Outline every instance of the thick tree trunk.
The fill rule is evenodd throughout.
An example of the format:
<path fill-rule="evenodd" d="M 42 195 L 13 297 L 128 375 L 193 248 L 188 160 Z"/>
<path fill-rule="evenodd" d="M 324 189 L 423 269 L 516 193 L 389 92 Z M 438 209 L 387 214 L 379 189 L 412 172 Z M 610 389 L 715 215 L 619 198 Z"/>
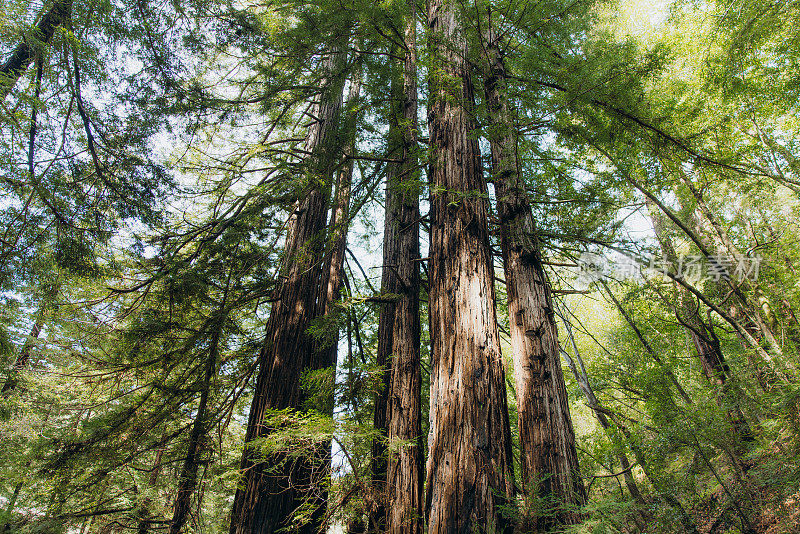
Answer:
<path fill-rule="evenodd" d="M 377 511 L 378 520 L 387 520 L 382 531 L 397 534 L 421 534 L 423 530 L 423 448 L 421 432 L 421 374 L 420 363 L 419 270 L 419 177 L 417 165 L 417 107 L 415 5 L 410 0 L 404 35 L 405 46 L 401 80 L 393 76 L 389 140 L 390 156 L 402 161 L 391 166 L 387 176 L 383 254 L 382 295 L 391 295 L 392 301 L 384 305 L 380 315 L 377 359 L 380 366 L 389 367 L 384 384 L 385 390 L 379 393 L 376 405 L 375 427 L 384 429 L 390 445 L 388 458 L 382 440 L 376 440 L 373 450 L 373 479 L 385 484 L 386 509 Z"/>
<path fill-rule="evenodd" d="M 505 67 L 501 56 L 500 45 L 489 20 L 484 53 L 487 71 L 484 81 L 488 114 L 493 134 L 490 139 L 507 293 L 519 422 L 521 476 L 526 497 L 547 499 L 554 508 L 551 513 L 542 513 L 536 518 L 526 518 L 531 523 L 522 528 L 545 530 L 555 525 L 574 524 L 580 520 L 576 508 L 585 503 L 585 492 L 579 470 L 574 432 L 569 411 L 568 397 L 560 360 L 558 337 L 549 281 L 543 269 L 533 216 L 519 169 L 516 139 L 505 96 Z"/>
<path fill-rule="evenodd" d="M 432 162 L 429 174 L 431 191 L 430 286 L 431 360 L 430 425 L 426 507 L 429 533 L 505 531 L 507 527 L 499 509 L 513 498 L 513 467 L 503 365 L 496 318 L 493 268 L 487 229 L 487 194 L 477 141 L 477 130 L 473 113 L 473 88 L 468 62 L 467 44 L 455 0 L 428 0 L 428 18 L 431 51 L 429 125 Z"/>
<path fill-rule="evenodd" d="M 306 502 L 318 508 L 323 505 L 324 496 L 319 491 L 318 482 L 329 470 L 328 453 L 319 458 L 312 451 L 298 458 L 291 458 L 285 453 L 277 453 L 263 459 L 250 444 L 253 440 L 270 435 L 270 429 L 263 423 L 270 410 L 290 409 L 301 410 L 306 408 L 307 393 L 300 385 L 302 373 L 329 367 L 329 352 L 318 350 L 309 330 L 312 321 L 321 314 L 328 288 L 322 286 L 325 231 L 331 177 L 340 153 L 337 132 L 342 96 L 341 64 L 345 53 L 337 46 L 325 58 L 323 66 L 327 77 L 321 94 L 311 113 L 314 119 L 306 139 L 306 150 L 311 154 L 305 164 L 307 188 L 289 221 L 281 285 L 268 322 L 266 339 L 259 356 L 259 370 L 245 438 L 246 445 L 241 464 L 242 478 L 234 500 L 230 530 L 231 534 L 273 533 L 280 528 L 289 526 L 294 512 Z M 303 532 L 316 532 L 321 525 L 307 524 L 297 529 Z"/>
<path fill-rule="evenodd" d="M 42 17 L 34 29 L 33 36 L 24 36 L 22 40 L 13 51 L 4 64 L 0 65 L 0 100 L 4 100 L 33 60 L 37 53 L 37 41 L 48 45 L 56 29 L 70 19 L 73 0 L 55 0 L 52 6 Z"/>

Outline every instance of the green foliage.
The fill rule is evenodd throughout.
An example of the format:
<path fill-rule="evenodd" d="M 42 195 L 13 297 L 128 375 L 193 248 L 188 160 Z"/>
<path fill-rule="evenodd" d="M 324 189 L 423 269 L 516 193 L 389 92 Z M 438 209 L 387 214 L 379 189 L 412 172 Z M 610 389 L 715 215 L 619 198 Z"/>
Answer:
<path fill-rule="evenodd" d="M 270 434 L 249 443 L 262 456 L 324 454 L 333 441 L 333 475 L 327 484 L 331 525 L 366 516 L 383 496 L 371 485 L 372 443 L 383 438 L 373 424 L 374 401 L 387 371 L 375 362 L 378 316 L 393 295 L 378 295 L 383 176 L 394 158 L 387 119 L 397 109 L 389 91 L 407 2 L 192 2 L 75 2 L 71 17 L 49 41 L 33 43 L 37 55 L 0 107 L 0 372 L 5 391 L 0 402 L 0 531 L 38 532 L 152 530 L 168 522 L 194 422 L 199 420 L 198 477 L 188 531 L 227 532 L 231 497 L 236 490 L 254 377 L 281 274 L 286 222 L 312 183 L 330 187 L 333 177 L 308 174 L 305 147 L 309 107 L 325 84 L 318 67 L 331 38 L 350 28 L 342 80 L 358 68 L 364 71 L 364 91 L 354 116 L 336 129 L 330 146 L 355 130 L 357 144 L 348 244 L 362 266 L 348 260 L 342 299 L 310 328 L 318 348 L 340 347 L 336 369 L 306 371 L 300 381 L 306 402 L 301 410 L 272 410 L 265 422 Z M 566 376 L 583 478 L 591 492 L 575 532 L 673 533 L 694 524 L 700 532 L 790 531 L 797 516 L 796 493 L 800 478 L 800 286 L 797 275 L 800 211 L 798 9 L 795 3 L 752 0 L 731 4 L 693 0 L 659 4 L 555 1 L 545 2 L 482 2 L 462 8 L 482 149 L 499 128 L 488 126 L 481 55 L 488 16 L 502 36 L 505 84 L 522 172 L 555 295 L 573 326 L 586 375 Z M 620 308 L 601 285 L 581 285 L 570 265 L 585 251 L 664 256 L 662 240 L 670 240 L 678 255 L 722 254 L 762 260 L 758 278 L 734 284 L 706 279 L 683 286 L 668 277 L 648 274 L 608 285 Z M 51 4 L 11 0 L 0 5 L 0 50 L 3 63 Z M 420 118 L 424 118 L 429 79 L 446 85 L 453 98 L 463 98 L 461 84 L 426 54 L 423 16 L 419 17 Z M 690 330 L 699 326 L 716 341 L 728 367 L 724 386 L 706 379 Z M 520 523 L 551 513 L 561 505 L 533 487 L 504 513 Z M 423 305 L 423 435 L 427 435 L 430 355 L 427 311 Z M 519 445 L 513 359 L 503 338 L 515 456 Z M 404 192 L 428 195 L 424 146 L 419 167 L 404 184 Z M 507 293 L 498 283 L 497 312 L 502 331 L 508 323 Z M 652 233 L 651 209 L 663 214 L 663 234 Z M 298 528 L 314 512 L 309 503 L 294 515 Z M 561 347 L 575 358 L 566 328 L 560 328 Z M 602 411 L 583 401 L 588 383 Z M 311 265 L 313 255 L 300 253 L 290 260 Z M 450 195 L 454 205 L 483 195 Z M 388 455 L 411 444 L 392 440 Z M 423 300 L 427 298 L 427 262 L 423 261 Z M 330 236 L 315 236 L 329 254 Z M 208 411 L 197 417 L 205 391 Z M 632 495 L 628 473 L 642 496 Z"/>

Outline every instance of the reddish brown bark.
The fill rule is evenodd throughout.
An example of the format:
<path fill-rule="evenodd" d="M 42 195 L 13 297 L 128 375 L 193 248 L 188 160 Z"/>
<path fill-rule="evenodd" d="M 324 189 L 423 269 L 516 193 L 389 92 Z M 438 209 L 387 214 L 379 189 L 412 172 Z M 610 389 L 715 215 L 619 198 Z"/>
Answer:
<path fill-rule="evenodd" d="M 431 56 L 429 121 L 431 160 L 429 175 L 431 191 L 430 281 L 431 371 L 429 457 L 427 462 L 426 507 L 429 533 L 504 531 L 508 527 L 499 510 L 513 497 L 513 466 L 503 364 L 499 340 L 495 307 L 494 277 L 487 227 L 487 188 L 482 172 L 475 119 L 473 86 L 468 61 L 467 44 L 456 3 L 450 0 L 428 0 L 428 19 Z"/>
<path fill-rule="evenodd" d="M 376 401 L 375 426 L 385 430 L 390 450 L 387 457 L 382 440 L 377 440 L 373 449 L 373 478 L 385 486 L 385 510 L 378 510 L 377 517 L 386 522 L 382 530 L 390 533 L 421 534 L 423 530 L 423 457 L 422 453 L 419 288 L 419 192 L 417 161 L 417 108 L 415 6 L 410 0 L 404 36 L 404 56 L 401 78 L 393 77 L 389 140 L 390 154 L 401 162 L 391 166 L 387 177 L 381 294 L 391 295 L 391 302 L 385 304 L 380 314 L 377 358 L 380 366 L 389 367 L 382 392 Z"/>
<path fill-rule="evenodd" d="M 547 510 L 539 510 L 526 528 L 545 530 L 552 526 L 577 523 L 580 516 L 575 509 L 585 503 L 585 492 L 580 475 L 566 387 L 561 366 L 558 339 L 550 285 L 543 269 L 533 216 L 519 169 L 513 124 L 507 107 L 505 91 L 506 74 L 498 40 L 491 28 L 487 31 L 484 58 L 488 68 L 484 81 L 488 113 L 493 133 L 490 139 L 508 304 L 519 422 L 521 476 L 526 496 L 549 500 Z"/>
<path fill-rule="evenodd" d="M 270 410 L 290 408 L 304 410 L 308 392 L 301 387 L 301 377 L 305 372 L 329 368 L 330 351 L 318 350 L 308 327 L 324 310 L 328 286 L 322 286 L 325 231 L 331 177 L 338 159 L 337 138 L 338 118 L 342 100 L 342 84 L 340 73 L 344 52 L 338 47 L 328 54 L 324 62 L 327 79 L 311 114 L 315 119 L 309 128 L 305 148 L 311 155 L 305 164 L 308 189 L 289 220 L 281 285 L 268 322 L 266 339 L 259 356 L 260 366 L 245 439 L 246 444 L 271 433 L 263 422 Z M 319 484 L 329 470 L 329 456 L 326 451 L 320 456 L 313 453 L 292 458 L 283 452 L 262 459 L 255 448 L 246 445 L 241 464 L 242 480 L 234 500 L 230 534 L 270 533 L 290 525 L 293 513 L 305 502 L 320 510 L 324 504 L 325 495 Z M 317 520 L 296 529 L 302 532 L 316 532 L 320 527 Z M 323 514 L 315 513 L 313 517 L 318 518 Z"/>

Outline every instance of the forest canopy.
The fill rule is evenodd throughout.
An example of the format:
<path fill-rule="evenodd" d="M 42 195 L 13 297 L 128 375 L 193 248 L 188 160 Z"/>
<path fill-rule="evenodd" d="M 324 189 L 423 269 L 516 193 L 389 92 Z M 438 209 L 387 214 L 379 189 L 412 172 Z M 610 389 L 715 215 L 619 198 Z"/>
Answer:
<path fill-rule="evenodd" d="M 800 283 L 800 6 L 789 1 L 621 0 L 456 0 L 308 1 L 4 0 L 0 13 L 0 534 L 225 533 L 597 533 L 776 534 L 797 532 L 800 516 Z"/>

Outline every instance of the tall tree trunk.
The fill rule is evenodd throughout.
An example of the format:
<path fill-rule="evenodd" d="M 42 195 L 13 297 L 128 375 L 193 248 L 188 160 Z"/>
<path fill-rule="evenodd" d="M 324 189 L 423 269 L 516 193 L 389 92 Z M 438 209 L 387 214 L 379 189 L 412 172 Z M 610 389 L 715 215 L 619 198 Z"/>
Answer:
<path fill-rule="evenodd" d="M 362 81 L 362 74 L 360 63 L 353 72 L 348 93 L 346 111 L 342 123 L 343 138 L 347 138 L 343 151 L 344 161 L 337 173 L 333 206 L 329 227 L 328 244 L 330 249 L 327 264 L 323 266 L 324 271 L 321 287 L 325 289 L 322 315 L 327 315 L 333 312 L 333 305 L 340 299 L 344 280 L 344 258 L 347 247 L 347 236 L 350 225 L 350 207 L 356 136 L 356 124 L 360 112 L 359 103 Z M 339 339 L 339 331 L 337 325 L 330 344 L 322 350 L 325 354 L 324 365 L 334 371 L 334 381 L 337 362 Z M 328 465 L 331 461 L 331 440 L 325 440 L 317 445 L 317 457 L 324 458 Z M 334 388 L 325 393 L 325 398 L 322 402 L 325 414 L 332 418 L 334 409 Z M 324 518 L 325 506 L 318 506 L 312 516 L 312 524 L 319 525 Z M 323 500 L 327 501 L 328 495 L 327 485 L 321 484 L 317 490 Z"/>
<path fill-rule="evenodd" d="M 513 497 L 513 467 L 503 365 L 496 318 L 493 266 L 488 236 L 486 183 L 483 177 L 474 116 L 474 96 L 466 40 L 455 0 L 428 0 L 428 18 L 431 53 L 429 123 L 431 154 L 430 182 L 431 194 L 430 279 L 431 369 L 429 455 L 427 463 L 426 506 L 429 533 L 505 531 L 507 527 L 499 509 Z"/>
<path fill-rule="evenodd" d="M 336 164 L 339 160 L 338 126 L 343 84 L 341 71 L 345 52 L 341 44 L 337 44 L 327 53 L 322 66 L 325 72 L 322 91 L 311 113 L 313 119 L 306 140 L 306 151 L 311 154 L 305 163 L 307 189 L 289 220 L 281 284 L 268 321 L 266 338 L 259 356 L 259 370 L 245 438 L 246 444 L 241 464 L 242 479 L 233 503 L 230 532 L 234 534 L 271 533 L 282 527 L 288 527 L 296 509 L 309 501 L 314 506 L 323 506 L 315 480 L 329 471 L 328 455 L 317 459 L 312 451 L 300 458 L 291 458 L 285 453 L 275 453 L 264 459 L 251 445 L 251 441 L 270 435 L 270 429 L 263 423 L 270 410 L 291 408 L 297 410 L 306 408 L 307 393 L 300 385 L 302 373 L 328 367 L 329 352 L 318 350 L 309 329 L 311 322 L 321 314 L 328 287 L 321 287 L 326 220 L 331 179 Z M 306 524 L 298 530 L 304 532 L 316 532 L 320 525 Z"/>
<path fill-rule="evenodd" d="M 575 509 L 585 503 L 585 492 L 579 469 L 573 428 L 569 410 L 567 391 L 561 366 L 558 338 L 550 285 L 543 268 L 533 215 L 519 169 L 516 138 L 506 99 L 506 72 L 501 53 L 499 39 L 492 29 L 490 14 L 483 48 L 487 71 L 484 82 L 489 120 L 493 134 L 490 139 L 494 180 L 507 291 L 519 422 L 521 478 L 526 496 L 534 500 L 545 498 L 555 506 L 553 512 L 544 511 L 535 518 L 528 518 L 524 528 L 546 530 L 553 526 L 578 523 L 580 516 Z"/>
<path fill-rule="evenodd" d="M 202 442 L 208 431 L 208 405 L 212 380 L 216 370 L 219 352 L 219 345 L 222 332 L 227 315 L 227 301 L 234 269 L 230 268 L 223 297 L 219 307 L 208 320 L 208 327 L 213 328 L 204 373 L 201 384 L 201 394 L 195 417 L 190 434 L 186 455 L 179 477 L 179 484 L 173 508 L 173 516 L 169 526 L 169 534 L 178 534 L 183 527 L 189 514 L 192 494 L 195 490 Z"/>
<path fill-rule="evenodd" d="M 342 152 L 345 159 L 337 173 L 333 206 L 329 227 L 328 245 L 329 249 L 328 261 L 324 268 L 322 285 L 325 289 L 324 314 L 331 313 L 333 304 L 340 298 L 344 279 L 344 258 L 347 245 L 347 235 L 350 223 L 350 206 L 356 135 L 356 125 L 359 113 L 359 100 L 362 84 L 361 66 L 357 66 L 353 72 L 348 91 L 346 110 L 342 122 L 341 129 L 347 139 Z M 338 344 L 338 340 L 327 347 L 331 352 L 330 359 L 335 363 Z"/>
<path fill-rule="evenodd" d="M 0 101 L 6 98 L 35 57 L 39 43 L 49 44 L 56 29 L 68 21 L 71 15 L 73 0 L 55 0 L 52 6 L 42 17 L 36 26 L 31 36 L 24 36 L 4 64 L 0 65 Z"/>
<path fill-rule="evenodd" d="M 20 482 L 15 485 L 14 490 L 10 498 L 8 498 L 5 514 L 6 520 L 2 527 L 0 527 L 0 534 L 7 534 L 11 530 L 13 516 L 13 512 L 24 484 Z M 28 464 L 24 467 L 28 467 Z"/>
<path fill-rule="evenodd" d="M 392 76 L 392 108 L 390 115 L 389 148 L 390 157 L 399 158 L 401 163 L 392 164 L 387 175 L 381 294 L 391 295 L 392 300 L 384 305 L 380 315 L 377 360 L 381 367 L 389 366 L 383 390 L 378 395 L 375 414 L 376 428 L 384 429 L 390 445 L 388 458 L 383 440 L 376 440 L 373 450 L 373 479 L 385 484 L 386 509 L 377 511 L 378 520 L 387 520 L 382 531 L 395 534 L 421 534 L 423 530 L 423 448 L 421 432 L 421 390 L 419 288 L 419 176 L 417 158 L 417 120 L 416 11 L 413 0 L 409 0 L 404 33 L 404 49 L 395 51 L 403 54 L 402 77 Z"/>

